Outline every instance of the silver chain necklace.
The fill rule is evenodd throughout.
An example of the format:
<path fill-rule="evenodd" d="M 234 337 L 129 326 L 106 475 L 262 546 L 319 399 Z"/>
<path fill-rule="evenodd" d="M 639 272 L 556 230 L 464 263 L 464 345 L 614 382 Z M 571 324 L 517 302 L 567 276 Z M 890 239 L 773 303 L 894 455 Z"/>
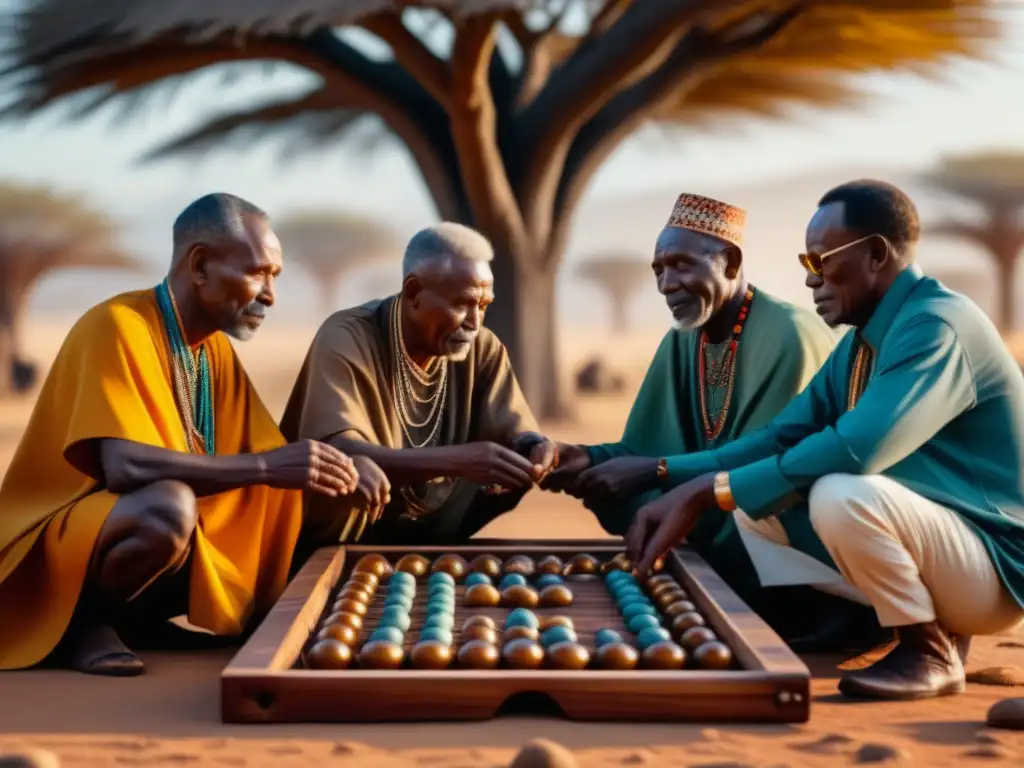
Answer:
<path fill-rule="evenodd" d="M 393 304 L 390 320 L 394 375 L 391 382 L 393 397 L 398 406 L 399 420 L 408 443 L 413 449 L 435 444 L 442 423 L 448 388 L 448 359 L 441 359 L 430 372 L 423 371 L 407 354 L 401 327 L 401 296 Z M 415 421 L 410 401 L 430 406 L 429 413 L 422 422 Z M 427 427 L 433 423 L 427 438 L 421 442 L 414 440 L 409 430 Z M 415 389 L 413 379 L 423 387 L 428 388 L 433 387 L 433 392 L 424 398 L 419 396 Z"/>

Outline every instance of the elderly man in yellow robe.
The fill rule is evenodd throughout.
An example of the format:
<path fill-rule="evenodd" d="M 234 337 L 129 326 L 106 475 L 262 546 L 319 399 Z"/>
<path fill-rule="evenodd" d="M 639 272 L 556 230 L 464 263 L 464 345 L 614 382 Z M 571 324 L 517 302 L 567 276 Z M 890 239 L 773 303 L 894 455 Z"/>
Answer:
<path fill-rule="evenodd" d="M 497 517 L 513 509 L 527 491 L 548 474 L 558 461 L 555 444 L 537 432 L 537 423 L 519 388 L 506 348 L 482 322 L 493 297 L 492 246 L 480 233 L 459 224 L 444 222 L 413 235 L 404 254 L 402 287 L 399 294 L 334 313 L 318 330 L 280 424 L 288 439 L 310 438 L 329 442 L 352 457 L 361 479 L 358 493 L 347 499 L 310 499 L 300 552 L 344 541 L 365 543 L 448 544 L 463 542 Z"/>
<path fill-rule="evenodd" d="M 121 640 L 124 628 L 186 615 L 190 623 L 218 635 L 238 635 L 273 604 L 285 586 L 301 522 L 303 489 L 334 497 L 354 492 L 358 478 L 351 460 L 332 447 L 308 441 L 288 445 L 252 387 L 226 336 L 245 341 L 254 335 L 274 301 L 274 282 L 281 270 L 282 251 L 263 210 L 228 194 L 211 194 L 194 201 L 174 222 L 172 263 L 167 278 L 154 288 L 121 294 L 90 309 L 74 325 L 53 364 L 0 491 L 0 669 L 20 669 L 51 660 L 87 673 L 120 676 L 141 674 L 144 664 Z"/>

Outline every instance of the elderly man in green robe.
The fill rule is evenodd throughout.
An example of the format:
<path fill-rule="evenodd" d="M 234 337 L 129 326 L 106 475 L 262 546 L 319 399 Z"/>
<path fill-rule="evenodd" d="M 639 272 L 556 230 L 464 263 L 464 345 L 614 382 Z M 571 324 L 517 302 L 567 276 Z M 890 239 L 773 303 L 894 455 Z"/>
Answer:
<path fill-rule="evenodd" d="M 744 274 L 742 250 L 746 211 L 700 195 L 682 194 L 658 239 L 653 260 L 653 273 L 675 319 L 675 327 L 665 335 L 650 366 L 618 442 L 592 446 L 560 446 L 560 467 L 544 485 L 580 497 L 609 533 L 624 535 L 636 511 L 664 491 L 665 457 L 691 454 L 726 444 L 767 424 L 805 387 L 834 347 L 836 335 L 812 312 L 788 304 L 749 284 Z M 779 609 L 796 602 L 764 594 L 733 519 L 707 517 L 689 534 L 688 541 L 746 601 L 786 635 L 815 631 L 784 623 Z"/>
<path fill-rule="evenodd" d="M 871 607 L 899 644 L 872 666 L 844 673 L 839 686 L 847 696 L 893 699 L 918 699 L 964 691 L 967 641 L 973 634 L 1019 634 L 1024 621 L 1024 378 L 993 324 L 969 299 L 924 276 L 914 261 L 920 226 L 916 208 L 903 192 L 884 182 L 866 180 L 848 183 L 826 193 L 808 227 L 803 262 L 819 313 L 830 326 L 852 326 L 806 389 L 765 428 L 714 450 L 669 458 L 666 468 L 673 490 L 641 509 L 628 535 L 628 547 L 642 572 L 704 519 L 734 518 L 747 537 L 757 570 L 768 580 L 805 574 L 807 583 L 845 585 L 851 598 Z"/>

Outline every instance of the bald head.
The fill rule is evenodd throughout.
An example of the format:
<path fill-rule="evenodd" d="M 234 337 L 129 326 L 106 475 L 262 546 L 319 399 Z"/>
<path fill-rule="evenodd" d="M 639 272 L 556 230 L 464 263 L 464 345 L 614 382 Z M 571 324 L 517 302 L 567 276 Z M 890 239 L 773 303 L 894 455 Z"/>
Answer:
<path fill-rule="evenodd" d="M 251 238 L 250 226 L 254 224 L 269 225 L 269 218 L 266 212 L 257 206 L 239 197 L 226 193 L 210 193 L 199 198 L 187 206 L 179 215 L 173 225 L 173 251 L 172 264 L 177 265 L 198 245 L 215 251 L 222 247 Z"/>
<path fill-rule="evenodd" d="M 403 281 L 413 276 L 422 279 L 429 275 L 439 275 L 450 271 L 454 266 L 462 264 L 481 265 L 489 265 L 493 258 L 493 249 L 486 237 L 471 228 L 452 222 L 443 222 L 437 225 L 426 228 L 415 234 L 408 243 L 403 260 Z"/>

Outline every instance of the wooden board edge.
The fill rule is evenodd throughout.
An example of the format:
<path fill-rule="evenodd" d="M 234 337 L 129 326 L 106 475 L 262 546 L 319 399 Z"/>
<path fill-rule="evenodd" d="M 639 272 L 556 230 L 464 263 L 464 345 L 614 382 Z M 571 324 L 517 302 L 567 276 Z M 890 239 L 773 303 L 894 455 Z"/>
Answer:
<path fill-rule="evenodd" d="M 765 621 L 745 603 L 733 589 L 692 549 L 676 548 L 672 552 L 678 563 L 682 565 L 680 574 L 684 583 L 683 588 L 693 596 L 698 606 L 708 617 L 711 623 L 734 652 L 745 669 L 762 671 L 774 675 L 811 677 L 810 670 L 803 661 Z"/>
<path fill-rule="evenodd" d="M 293 666 L 307 640 L 319 621 L 332 591 L 343 570 L 345 559 L 345 547 L 324 547 L 314 552 L 285 589 L 281 596 L 256 629 L 223 670 L 222 677 L 247 672 L 287 670 Z"/>

